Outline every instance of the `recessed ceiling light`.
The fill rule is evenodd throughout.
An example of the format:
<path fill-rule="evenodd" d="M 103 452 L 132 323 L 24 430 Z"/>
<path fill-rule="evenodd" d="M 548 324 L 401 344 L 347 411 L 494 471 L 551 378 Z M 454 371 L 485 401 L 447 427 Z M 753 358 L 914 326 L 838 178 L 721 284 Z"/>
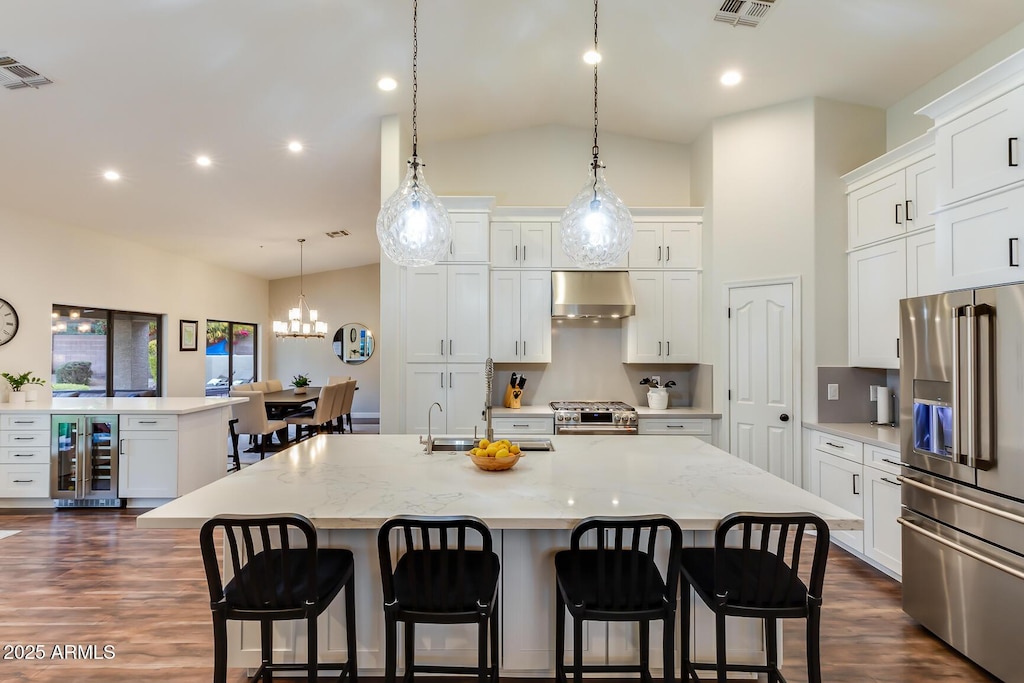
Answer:
<path fill-rule="evenodd" d="M 103 175 L 104 178 L 109 181 L 117 181 L 121 179 L 120 173 L 115 170 L 112 169 L 104 171 Z"/>
<path fill-rule="evenodd" d="M 202 167 L 208 167 L 212 164 L 212 160 L 208 156 L 204 155 L 199 155 L 201 156 L 197 156 L 195 160 L 196 164 Z"/>
<path fill-rule="evenodd" d="M 378 88 L 384 91 L 391 91 L 397 89 L 397 83 L 394 78 L 388 77 L 382 77 L 377 83 Z"/>
<path fill-rule="evenodd" d="M 602 58 L 601 54 L 595 50 L 589 50 L 583 54 L 583 58 L 584 62 L 588 64 L 593 65 L 597 64 L 601 62 Z"/>
<path fill-rule="evenodd" d="M 288 143 L 288 148 L 291 152 L 296 153 L 301 152 L 304 148 L 302 143 L 298 141 L 292 141 Z"/>
<path fill-rule="evenodd" d="M 739 71 L 731 70 L 724 72 L 720 79 L 721 83 L 726 86 L 732 86 L 736 85 L 742 81 L 742 76 Z"/>

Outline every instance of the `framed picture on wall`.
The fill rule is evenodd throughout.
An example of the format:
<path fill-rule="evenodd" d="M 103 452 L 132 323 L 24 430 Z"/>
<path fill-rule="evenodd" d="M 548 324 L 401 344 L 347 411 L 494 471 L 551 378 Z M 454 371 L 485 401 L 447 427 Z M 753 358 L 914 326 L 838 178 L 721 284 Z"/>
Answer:
<path fill-rule="evenodd" d="M 198 321 L 190 320 L 180 320 L 180 342 L 179 351 L 197 351 L 197 341 Z"/>

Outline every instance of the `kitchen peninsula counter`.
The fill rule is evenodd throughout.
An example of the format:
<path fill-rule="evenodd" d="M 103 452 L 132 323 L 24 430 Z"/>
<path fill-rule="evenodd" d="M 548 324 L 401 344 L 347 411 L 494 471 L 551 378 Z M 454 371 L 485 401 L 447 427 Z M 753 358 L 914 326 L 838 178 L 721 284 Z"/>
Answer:
<path fill-rule="evenodd" d="M 511 471 L 482 472 L 462 453 L 425 454 L 414 435 L 318 435 L 138 517 L 139 528 L 199 528 L 209 518 L 221 513 L 246 514 L 301 513 L 317 525 L 321 547 L 346 547 L 354 552 L 360 675 L 380 676 L 384 669 L 384 638 L 376 534 L 383 521 L 396 514 L 476 515 L 493 529 L 495 550 L 501 558 L 502 675 L 551 677 L 554 666 L 555 591 L 553 556 L 569 544 L 569 530 L 582 518 L 593 515 L 667 514 L 682 524 L 685 545 L 710 545 L 718 519 L 736 511 L 811 511 L 823 517 L 833 529 L 861 529 L 863 521 L 844 510 L 696 438 L 685 436 L 553 436 L 554 452 L 529 451 Z M 474 665 L 476 660 L 476 626 L 418 625 L 416 663 Z M 639 635 L 634 624 L 589 622 L 584 625 L 585 663 L 622 662 L 635 656 Z M 345 661 L 344 597 L 333 602 L 321 619 L 320 661 Z M 229 622 L 229 665 L 251 667 L 260 664 L 258 624 Z M 728 649 L 733 661 L 764 657 L 760 623 L 734 618 L 728 625 Z M 698 599 L 691 612 L 692 652 L 704 662 L 714 658 L 714 618 Z M 305 624 L 293 623 L 277 645 L 303 658 L 305 649 Z M 662 662 L 660 624 L 651 624 L 651 663 Z"/>
<path fill-rule="evenodd" d="M 142 414 L 153 413 L 182 415 L 227 407 L 233 404 L 247 401 L 247 398 L 226 397 L 57 397 L 51 399 L 28 402 L 21 404 L 0 403 L 0 414 L 8 413 L 67 414 Z"/>

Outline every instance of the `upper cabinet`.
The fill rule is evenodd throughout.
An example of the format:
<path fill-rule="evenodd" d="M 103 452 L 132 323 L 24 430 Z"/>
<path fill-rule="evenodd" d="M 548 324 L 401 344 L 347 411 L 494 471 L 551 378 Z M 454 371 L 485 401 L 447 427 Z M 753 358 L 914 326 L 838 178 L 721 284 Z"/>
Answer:
<path fill-rule="evenodd" d="M 488 356 L 488 302 L 489 278 L 487 266 L 452 265 L 408 269 L 406 276 L 406 362 L 454 363 L 483 362 Z"/>
<path fill-rule="evenodd" d="M 700 361 L 700 330 L 701 308 L 700 284 L 701 274 L 693 271 L 630 271 L 630 280 L 636 303 L 636 314 L 623 320 L 623 363 L 696 363 Z"/>
<path fill-rule="evenodd" d="M 496 270 L 491 273 L 490 339 L 491 356 L 495 362 L 516 362 L 547 363 L 551 361 L 551 273 L 546 270 Z"/>
<path fill-rule="evenodd" d="M 496 221 L 491 224 L 490 264 L 492 268 L 551 268 L 551 232 L 552 226 L 550 222 L 516 222 Z"/>
<path fill-rule="evenodd" d="M 935 122 L 938 200 L 935 244 L 938 286 L 944 290 L 989 286 L 1024 281 L 1024 269 L 1021 265 L 1020 242 L 1024 235 L 1024 168 L 1022 164 L 1020 142 L 1024 135 L 1024 51 L 1020 51 L 916 112 L 931 117 Z"/>
<path fill-rule="evenodd" d="M 701 265 L 701 239 L 702 223 L 700 219 L 678 222 L 635 222 L 635 232 L 634 239 L 628 254 L 628 265 L 630 270 L 667 268 L 676 269 L 699 269 Z"/>
<path fill-rule="evenodd" d="M 452 237 L 448 253 L 442 261 L 449 263 L 487 263 L 489 259 L 489 231 L 490 211 L 493 206 L 494 197 L 445 196 L 440 198 L 450 217 L 452 228 Z"/>

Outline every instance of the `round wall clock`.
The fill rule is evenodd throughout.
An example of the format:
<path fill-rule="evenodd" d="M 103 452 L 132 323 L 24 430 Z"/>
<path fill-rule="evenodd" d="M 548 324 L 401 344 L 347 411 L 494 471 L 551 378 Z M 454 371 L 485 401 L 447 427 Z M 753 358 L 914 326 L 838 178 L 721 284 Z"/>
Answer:
<path fill-rule="evenodd" d="M 18 331 L 19 325 L 19 321 L 17 313 L 13 306 L 4 299 L 0 299 L 0 346 L 1 346 L 12 340 Z"/>

